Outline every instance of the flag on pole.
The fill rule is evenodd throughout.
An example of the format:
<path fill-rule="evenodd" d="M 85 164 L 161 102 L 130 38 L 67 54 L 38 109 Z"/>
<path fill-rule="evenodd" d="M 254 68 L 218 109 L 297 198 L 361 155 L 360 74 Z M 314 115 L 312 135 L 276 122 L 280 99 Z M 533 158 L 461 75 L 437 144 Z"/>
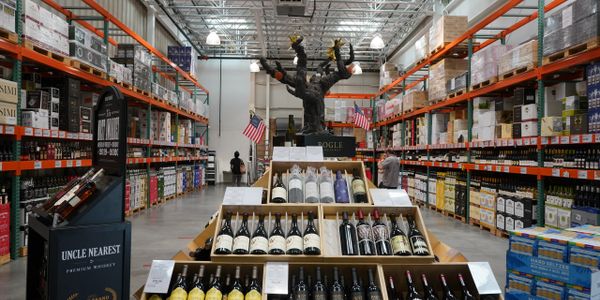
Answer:
<path fill-rule="evenodd" d="M 370 125 L 368 120 L 361 109 L 360 108 L 355 102 L 354 105 L 355 110 L 354 117 L 354 124 L 361 128 L 366 129 L 364 130 L 369 130 Z"/>
<path fill-rule="evenodd" d="M 249 123 L 243 132 L 243 134 L 251 140 L 256 143 L 260 142 L 262 138 L 266 128 L 261 118 L 259 117 L 255 114 L 253 114 L 251 118 Z"/>

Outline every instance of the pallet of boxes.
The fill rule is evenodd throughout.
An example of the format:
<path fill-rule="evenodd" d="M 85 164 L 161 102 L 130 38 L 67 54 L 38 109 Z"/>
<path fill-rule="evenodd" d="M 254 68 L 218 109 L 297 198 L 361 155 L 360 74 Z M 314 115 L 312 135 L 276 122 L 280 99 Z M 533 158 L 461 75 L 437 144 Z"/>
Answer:
<path fill-rule="evenodd" d="M 537 40 L 531 40 L 509 50 L 503 55 L 500 58 L 498 66 L 499 79 L 504 80 L 532 70 L 537 66 L 538 60 L 538 45 Z"/>
<path fill-rule="evenodd" d="M 495 43 L 495 44 L 488 46 L 473 54 L 471 64 L 471 90 L 478 89 L 492 84 L 498 82 L 498 62 L 503 55 L 510 49 L 510 46 Z"/>
<path fill-rule="evenodd" d="M 432 26 L 429 31 L 429 40 L 428 45 L 429 49 L 428 53 L 433 54 L 437 53 L 447 45 L 459 38 L 468 30 L 468 16 L 455 16 L 445 15 L 440 17 L 434 21 Z"/>
<path fill-rule="evenodd" d="M 466 72 L 468 63 L 465 59 L 446 58 L 430 66 L 429 73 L 429 82 L 428 86 L 429 104 L 434 104 L 446 99 L 450 91 L 447 85 L 448 81 Z"/>
<path fill-rule="evenodd" d="M 380 74 L 379 87 L 382 88 L 390 84 L 399 77 L 399 74 L 398 69 L 394 64 L 387 62 L 389 63 L 384 63 L 380 68 Z"/>

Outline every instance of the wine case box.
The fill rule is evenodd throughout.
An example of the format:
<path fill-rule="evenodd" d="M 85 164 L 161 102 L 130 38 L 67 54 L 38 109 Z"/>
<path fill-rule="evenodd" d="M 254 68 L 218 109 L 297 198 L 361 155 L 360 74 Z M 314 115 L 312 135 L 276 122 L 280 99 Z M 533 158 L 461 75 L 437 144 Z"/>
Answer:
<path fill-rule="evenodd" d="M 351 204 L 354 205 L 372 205 L 372 200 L 369 192 L 368 179 L 365 172 L 365 168 L 362 162 L 358 161 L 320 161 L 316 162 L 296 161 L 272 161 L 270 164 L 270 173 L 267 190 L 267 204 L 275 204 L 270 202 L 272 195 L 273 177 L 276 173 L 280 178 L 282 174 L 287 175 L 294 164 L 297 164 L 302 170 L 304 174 L 307 167 L 310 166 L 316 168 L 318 172 L 320 167 L 325 166 L 332 174 L 332 183 L 334 183 L 336 171 L 340 170 L 345 175 Z M 367 199 L 367 203 L 353 203 L 352 190 L 351 186 L 352 174 L 352 169 L 357 169 L 365 184 Z M 330 205 L 338 205 L 341 203 L 337 203 L 315 203 L 313 204 Z M 299 205 L 312 204 L 314 203 L 288 203 L 292 205 Z M 289 187 L 286 180 L 282 180 L 287 190 Z"/>
<path fill-rule="evenodd" d="M 222 205 L 220 211 L 213 236 L 215 237 L 211 251 L 211 260 L 215 262 L 244 262 L 249 260 L 253 260 L 257 262 L 272 261 L 288 261 L 292 260 L 301 261 L 323 261 L 324 246 L 321 219 L 321 213 L 319 205 L 315 204 L 305 204 L 302 206 L 286 204 L 280 204 L 278 205 Z M 306 227 L 308 211 L 314 213 L 314 224 L 320 236 L 320 243 L 321 255 L 273 255 L 267 254 L 263 255 L 253 254 L 215 254 L 217 246 L 216 238 L 224 222 L 224 216 L 228 213 L 232 214 L 231 221 L 231 225 L 234 237 L 242 222 L 243 213 L 249 213 L 248 223 L 249 231 L 251 236 L 256 228 L 260 214 L 265 216 L 264 224 L 267 235 L 270 235 L 275 221 L 275 213 L 281 214 L 281 223 L 284 233 L 287 234 L 291 225 L 292 214 L 297 214 L 298 227 L 303 236 Z"/>
<path fill-rule="evenodd" d="M 381 207 L 350 205 L 338 205 L 336 206 L 322 206 L 321 227 L 321 237 L 323 241 L 322 253 L 326 261 L 347 262 L 369 262 L 392 263 L 430 263 L 434 261 L 434 256 L 430 240 L 420 211 L 417 206 L 405 207 Z M 391 221 L 390 217 L 393 213 L 398 219 L 401 215 L 404 220 L 408 217 L 415 219 L 417 227 L 425 239 L 430 254 L 426 256 L 388 256 L 376 255 L 372 256 L 358 255 L 342 255 L 342 252 L 339 233 L 339 227 L 342 221 L 342 216 L 343 212 L 347 212 L 349 216 L 350 222 L 356 229 L 357 216 L 358 210 L 362 210 L 366 220 L 371 226 L 374 220 L 372 216 L 376 208 L 379 212 L 382 221 L 388 228 L 388 232 L 391 232 Z M 406 232 L 404 226 L 400 225 L 401 229 Z"/>

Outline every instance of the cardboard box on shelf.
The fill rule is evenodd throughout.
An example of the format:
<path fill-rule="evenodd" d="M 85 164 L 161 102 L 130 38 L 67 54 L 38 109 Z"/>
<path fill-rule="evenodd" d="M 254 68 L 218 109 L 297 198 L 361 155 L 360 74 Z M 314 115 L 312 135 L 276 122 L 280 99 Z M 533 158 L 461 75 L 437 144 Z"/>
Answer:
<path fill-rule="evenodd" d="M 17 105 L 16 103 L 12 103 L 1 101 L 0 102 L 0 124 L 12 125 L 16 125 L 17 121 Z"/>
<path fill-rule="evenodd" d="M 525 105 L 521 105 L 521 121 L 524 121 L 537 120 L 537 108 L 536 104 L 529 104 Z"/>
<path fill-rule="evenodd" d="M 502 76 L 506 74 L 510 74 L 512 71 L 521 69 L 526 68 L 532 68 L 536 66 L 538 61 L 537 40 L 532 40 L 507 51 L 500 59 L 498 68 L 498 73 Z"/>
<path fill-rule="evenodd" d="M 468 28 L 468 16 L 456 16 L 444 15 L 435 20 L 432 26 L 429 31 L 429 51 L 430 53 L 437 49 L 444 46 L 447 43 L 449 43 L 460 37 Z"/>
<path fill-rule="evenodd" d="M 507 123 L 501 123 L 503 124 L 498 124 L 498 127 L 500 127 L 500 138 L 504 139 L 508 139 L 512 138 L 512 134 L 513 132 L 512 130 L 513 124 Z"/>
<path fill-rule="evenodd" d="M 563 130 L 563 122 L 562 117 L 559 117 L 553 116 L 551 117 L 546 117 L 542 118 L 541 132 L 541 136 L 558 136 L 562 134 Z"/>
<path fill-rule="evenodd" d="M 563 82 L 547 87 L 546 86 L 544 92 L 545 96 L 544 105 L 545 116 L 560 116 L 561 114 L 563 104 L 562 99 L 567 97 L 576 95 L 576 84 L 572 82 Z"/>
<path fill-rule="evenodd" d="M 526 121 L 521 123 L 521 136 L 519 137 L 530 137 L 537 136 L 537 121 Z"/>
<path fill-rule="evenodd" d="M 579 115 L 570 116 L 565 118 L 564 131 L 568 131 L 568 134 L 583 134 L 588 133 L 588 115 L 586 114 L 577 114 Z"/>
<path fill-rule="evenodd" d="M 497 80 L 498 72 L 498 62 L 500 58 L 510 47 L 510 46 L 498 44 L 494 44 L 480 50 L 473 55 L 472 60 L 472 66 L 471 85 L 474 86 L 490 79 L 491 83 Z"/>
<path fill-rule="evenodd" d="M 402 102 L 402 108 L 403 112 L 407 112 L 416 110 L 417 109 L 425 107 L 427 104 L 428 99 L 428 95 L 427 91 L 413 91 L 403 97 Z"/>
<path fill-rule="evenodd" d="M 445 98 L 449 92 L 447 89 L 446 82 L 450 79 L 459 75 L 465 72 L 467 68 L 467 61 L 463 59 L 446 58 L 431 66 L 430 69 L 429 85 L 428 89 L 430 102 L 433 101 L 437 101 Z"/>
<path fill-rule="evenodd" d="M 0 78 L 0 101 L 7 103 L 17 103 L 18 97 L 17 83 L 13 81 L 5 80 Z"/>
<path fill-rule="evenodd" d="M 587 110 L 588 108 L 588 102 L 587 97 L 581 96 L 569 96 L 562 99 L 562 104 L 563 102 L 562 109 L 563 111 L 576 110 Z"/>
<path fill-rule="evenodd" d="M 21 111 L 22 125 L 28 127 L 47 129 L 49 128 L 49 118 L 47 113 L 44 114 L 43 112 L 31 110 Z"/>

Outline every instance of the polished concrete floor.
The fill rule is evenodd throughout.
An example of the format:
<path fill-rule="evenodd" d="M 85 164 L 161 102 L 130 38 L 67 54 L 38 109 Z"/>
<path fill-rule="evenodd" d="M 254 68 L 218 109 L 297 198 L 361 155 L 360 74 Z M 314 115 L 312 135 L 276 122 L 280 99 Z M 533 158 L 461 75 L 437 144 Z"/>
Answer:
<path fill-rule="evenodd" d="M 169 202 L 164 205 L 137 214 L 129 219 L 132 224 L 131 294 L 144 284 L 153 259 L 169 259 L 179 250 L 185 249 L 189 241 L 199 233 L 220 204 L 226 187 L 221 185 L 214 187 L 209 187 L 203 190 Z M 486 261 L 490 263 L 500 286 L 504 287 L 505 277 L 505 255 L 508 244 L 508 240 L 491 235 L 487 232 L 428 210 L 422 210 L 426 225 L 431 232 L 448 245 L 457 249 L 471 261 Z M 0 267 L 0 300 L 9 299 L 25 299 L 25 279 L 26 259 L 19 259 Z"/>

